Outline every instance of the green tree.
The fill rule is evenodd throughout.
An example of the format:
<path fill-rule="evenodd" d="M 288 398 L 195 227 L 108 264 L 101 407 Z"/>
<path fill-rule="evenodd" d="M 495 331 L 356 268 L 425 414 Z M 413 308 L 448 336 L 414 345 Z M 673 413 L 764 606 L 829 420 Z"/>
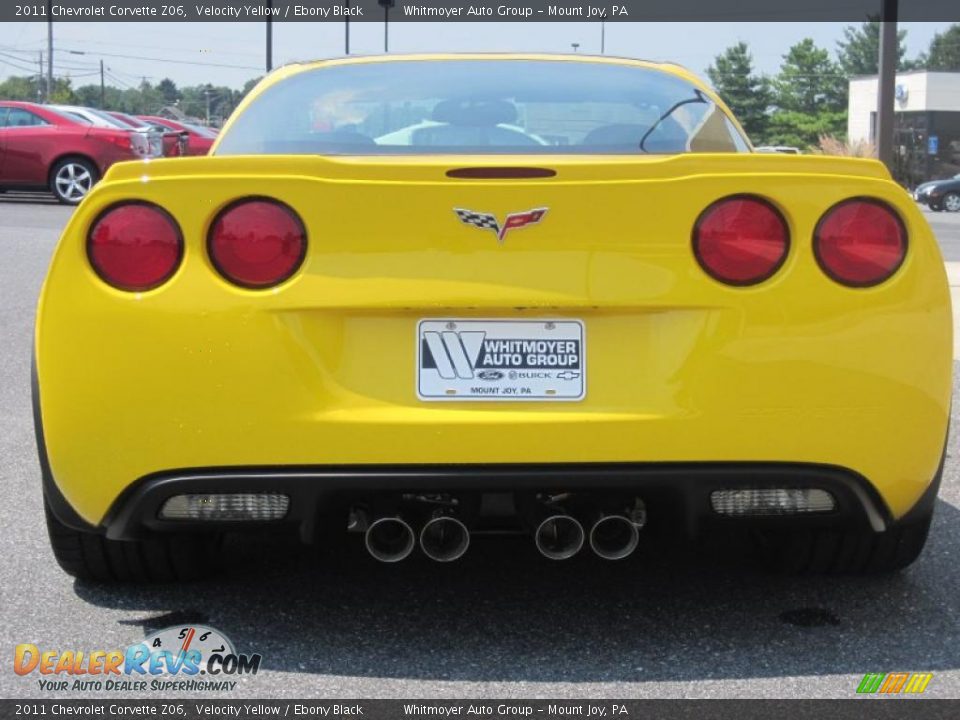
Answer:
<path fill-rule="evenodd" d="M 749 136 L 756 141 L 765 137 L 769 121 L 768 109 L 772 102 L 772 95 L 769 82 L 754 73 L 752 59 L 746 43 L 740 42 L 725 50 L 706 71 L 716 90 L 740 121 Z"/>
<path fill-rule="evenodd" d="M 174 82 L 168 78 L 164 78 L 157 84 L 156 88 L 166 105 L 171 105 L 180 99 L 180 92 Z"/>
<path fill-rule="evenodd" d="M 926 69 L 933 71 L 941 71 L 956 72 L 960 71 L 960 24 L 952 24 L 944 33 L 936 33 L 931 42 L 928 52 L 922 61 Z"/>
<path fill-rule="evenodd" d="M 773 143 L 805 147 L 815 144 L 821 134 L 838 135 L 842 136 L 845 132 L 846 116 L 847 81 L 838 65 L 831 59 L 827 50 L 817 47 L 812 39 L 807 38 L 790 48 L 783 60 L 779 74 L 773 83 L 775 109 L 770 121 L 768 140 Z"/>
<path fill-rule="evenodd" d="M 837 60 L 839 66 L 848 78 L 857 75 L 871 75 L 878 74 L 878 65 L 881 23 L 876 20 L 868 20 L 858 28 L 851 26 L 844 28 L 844 39 L 837 42 Z M 908 31 L 900 29 L 898 36 L 897 66 L 899 70 L 910 70 L 917 64 L 905 58 L 906 49 L 904 43 Z"/>

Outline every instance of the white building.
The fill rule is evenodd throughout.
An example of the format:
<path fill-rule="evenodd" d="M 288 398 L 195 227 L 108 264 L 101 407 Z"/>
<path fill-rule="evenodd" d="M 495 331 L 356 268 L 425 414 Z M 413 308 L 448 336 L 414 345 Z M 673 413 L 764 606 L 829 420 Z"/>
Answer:
<path fill-rule="evenodd" d="M 909 184 L 936 177 L 949 177 L 960 172 L 960 73 L 912 71 L 899 73 L 896 78 L 896 113 L 895 130 L 896 172 L 900 180 Z M 848 138 L 852 141 L 875 141 L 878 82 L 877 75 L 853 78 L 849 83 Z"/>

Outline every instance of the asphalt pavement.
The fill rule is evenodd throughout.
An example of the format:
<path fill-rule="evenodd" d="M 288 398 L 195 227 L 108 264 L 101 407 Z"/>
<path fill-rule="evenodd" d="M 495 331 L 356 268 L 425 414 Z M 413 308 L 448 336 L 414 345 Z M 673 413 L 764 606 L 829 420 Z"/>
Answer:
<path fill-rule="evenodd" d="M 557 565 L 538 558 L 530 543 L 517 538 L 477 540 L 464 560 L 447 566 L 414 559 L 396 566 L 379 565 L 358 555 L 350 561 L 325 559 L 283 537 L 234 539 L 228 544 L 230 567 L 213 581 L 170 586 L 110 587 L 74 581 L 58 569 L 49 550 L 44 525 L 29 399 L 30 346 L 35 302 L 51 250 L 71 210 L 33 198 L 0 197 L 0 521 L 0 650 L 10 661 L 15 644 L 31 642 L 44 649 L 107 650 L 137 642 L 148 632 L 179 623 L 204 623 L 222 630 L 241 651 L 263 655 L 263 671 L 241 681 L 233 697 L 408 697 L 703 698 L 736 697 L 850 698 L 866 672 L 923 671 L 935 673 L 925 695 L 958 699 L 960 692 L 960 446 L 954 432 L 933 528 L 925 553 L 907 571 L 888 577 L 787 577 L 763 574 L 744 561 L 737 547 L 649 547 L 629 562 L 605 563 L 586 557 Z M 7 663 L 0 674 L 0 698 L 98 696 L 43 692 L 35 676 L 18 677 Z M 948 261 L 960 261 L 960 215 L 928 214 Z"/>

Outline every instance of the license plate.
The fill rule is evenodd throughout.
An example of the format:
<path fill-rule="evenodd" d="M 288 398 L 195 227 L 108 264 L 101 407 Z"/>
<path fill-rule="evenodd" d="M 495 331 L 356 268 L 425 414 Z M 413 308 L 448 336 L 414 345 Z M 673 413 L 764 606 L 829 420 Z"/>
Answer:
<path fill-rule="evenodd" d="M 585 339 L 583 322 L 578 320 L 515 320 L 425 319 L 417 324 L 417 397 L 424 401 L 576 401 L 585 398 Z"/>

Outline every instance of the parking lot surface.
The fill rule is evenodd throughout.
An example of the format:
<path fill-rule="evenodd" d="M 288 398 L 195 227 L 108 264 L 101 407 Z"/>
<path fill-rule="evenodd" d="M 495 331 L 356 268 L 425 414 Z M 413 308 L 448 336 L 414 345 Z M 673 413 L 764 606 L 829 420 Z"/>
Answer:
<path fill-rule="evenodd" d="M 353 562 L 329 560 L 284 538 L 230 540 L 227 572 L 208 582 L 170 586 L 108 587 L 73 581 L 57 568 L 46 541 L 30 407 L 29 370 L 34 306 L 49 256 L 70 210 L 41 199 L 0 196 L 0 523 L 0 647 L 10 661 L 15 644 L 31 642 L 45 649 L 94 651 L 125 647 L 152 631 L 179 623 L 202 623 L 221 629 L 242 652 L 263 654 L 263 670 L 223 697 L 702 697 L 851 697 L 865 672 L 922 671 L 934 673 L 927 696 L 960 698 L 960 472 L 956 417 L 936 516 L 927 549 L 916 564 L 901 574 L 880 578 L 771 576 L 754 570 L 737 550 L 706 547 L 646 548 L 633 560 L 606 564 L 587 558 L 550 565 L 524 539 L 477 539 L 464 561 L 445 566 L 416 559 L 396 566 L 379 565 L 358 554 Z M 8 667 L 0 675 L 0 697 L 92 697 L 98 694 L 43 692 L 35 676 L 17 677 Z M 928 214 L 948 261 L 960 263 L 960 215 Z"/>

